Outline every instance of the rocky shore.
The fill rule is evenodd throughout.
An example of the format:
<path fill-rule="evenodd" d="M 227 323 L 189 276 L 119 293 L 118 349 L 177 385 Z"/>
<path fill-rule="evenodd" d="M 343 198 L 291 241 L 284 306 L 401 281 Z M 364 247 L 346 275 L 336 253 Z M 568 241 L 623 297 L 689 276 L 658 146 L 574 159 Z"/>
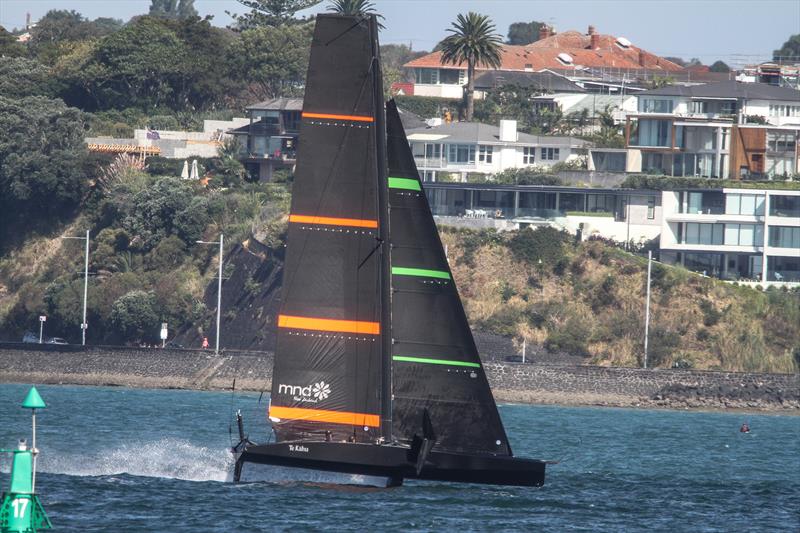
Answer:
<path fill-rule="evenodd" d="M 800 414 L 800 375 L 715 372 L 680 370 L 596 367 L 592 366 L 500 363 L 492 362 L 484 365 L 496 399 L 501 402 L 571 405 L 687 409 L 734 409 L 772 411 Z M 270 353 L 226 352 L 218 357 L 207 351 L 182 350 L 60 347 L 52 346 L 33 347 L 14 344 L 0 344 L 0 382 L 123 386 L 145 388 L 174 388 L 208 390 L 230 389 L 235 378 L 237 390 L 265 391 L 271 387 L 273 358 Z"/>

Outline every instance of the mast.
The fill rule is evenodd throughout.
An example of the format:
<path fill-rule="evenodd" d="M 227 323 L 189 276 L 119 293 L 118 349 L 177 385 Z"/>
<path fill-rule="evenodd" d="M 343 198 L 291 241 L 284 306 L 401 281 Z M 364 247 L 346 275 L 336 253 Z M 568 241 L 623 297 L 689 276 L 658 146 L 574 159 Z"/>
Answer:
<path fill-rule="evenodd" d="M 387 443 L 392 441 L 392 362 L 391 305 L 391 245 L 389 239 L 388 168 L 386 145 L 386 127 L 377 20 L 375 15 L 371 15 L 369 20 L 373 58 L 372 69 L 374 97 L 377 174 L 378 183 L 377 190 L 379 220 L 380 266 L 380 275 L 381 329 L 383 333 L 381 340 L 381 435 Z"/>

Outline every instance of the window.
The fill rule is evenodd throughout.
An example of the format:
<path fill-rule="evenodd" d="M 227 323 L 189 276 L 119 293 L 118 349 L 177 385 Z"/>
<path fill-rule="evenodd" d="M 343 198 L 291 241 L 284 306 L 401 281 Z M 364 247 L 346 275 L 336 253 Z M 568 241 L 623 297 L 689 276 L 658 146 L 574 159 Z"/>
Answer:
<path fill-rule="evenodd" d="M 429 144 L 425 143 L 425 158 L 430 159 L 437 159 L 441 158 L 441 144 Z"/>
<path fill-rule="evenodd" d="M 724 233 L 724 224 L 686 223 L 686 232 L 683 244 L 721 245 L 724 241 L 723 237 Z"/>
<path fill-rule="evenodd" d="M 639 120 L 639 126 L 637 134 L 633 141 L 633 145 L 646 146 L 660 146 L 664 147 L 671 146 L 672 140 L 671 132 L 672 122 L 668 120 L 643 120 Z"/>
<path fill-rule="evenodd" d="M 448 145 L 448 162 L 452 163 L 469 164 L 475 164 L 475 145 L 464 145 L 460 144 L 454 145 Z"/>
<path fill-rule="evenodd" d="M 655 198 L 653 197 L 648 197 L 647 212 L 647 219 L 651 220 L 655 219 Z"/>
<path fill-rule="evenodd" d="M 724 244 L 730 246 L 763 246 L 763 226 L 750 224 L 725 224 Z"/>
<path fill-rule="evenodd" d="M 770 200 L 770 215 L 782 217 L 800 217 L 800 196 L 787 196 L 771 195 Z"/>
<path fill-rule="evenodd" d="M 541 148 L 541 153 L 540 158 L 543 160 L 560 160 L 560 148 Z"/>
<path fill-rule="evenodd" d="M 666 99 L 642 99 L 640 112 L 651 113 L 672 113 L 673 109 L 673 104 L 672 100 Z"/>
<path fill-rule="evenodd" d="M 439 83 L 444 84 L 459 84 L 459 76 L 460 70 L 456 69 L 439 69 Z"/>
<path fill-rule="evenodd" d="M 534 164 L 535 158 L 535 147 L 523 147 L 523 164 L 530 165 Z"/>
<path fill-rule="evenodd" d="M 438 75 L 439 73 L 439 69 L 418 68 L 414 70 L 415 74 L 415 83 L 420 84 L 439 84 L 439 79 Z"/>
<path fill-rule="evenodd" d="M 479 145 L 478 161 L 487 164 L 491 164 L 492 162 L 493 150 L 493 146 L 485 145 Z"/>
<path fill-rule="evenodd" d="M 800 227 L 791 227 L 773 226 L 769 228 L 769 246 L 775 247 L 786 248 L 800 249 Z"/>

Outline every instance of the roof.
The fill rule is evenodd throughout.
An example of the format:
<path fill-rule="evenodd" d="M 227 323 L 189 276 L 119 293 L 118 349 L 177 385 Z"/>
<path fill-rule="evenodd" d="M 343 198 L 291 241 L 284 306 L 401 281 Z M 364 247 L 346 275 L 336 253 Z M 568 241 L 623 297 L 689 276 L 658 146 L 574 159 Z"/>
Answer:
<path fill-rule="evenodd" d="M 623 47 L 619 42 L 619 38 L 611 35 L 595 35 L 597 49 L 592 49 L 591 36 L 577 31 L 566 31 L 523 46 L 511 45 L 502 45 L 501 66 L 499 70 L 538 71 L 546 69 L 559 70 L 572 70 L 577 66 L 596 68 L 607 68 L 637 70 L 650 70 L 671 72 L 684 71 L 681 66 L 633 45 Z M 418 67 L 463 68 L 466 65 L 443 65 L 440 52 L 434 52 L 408 62 L 404 66 L 410 68 Z M 563 53 L 569 54 L 573 60 L 570 64 L 566 64 L 557 57 Z M 483 67 L 478 70 L 491 70 Z"/>
<path fill-rule="evenodd" d="M 533 87 L 536 89 L 548 92 L 562 92 L 581 93 L 586 91 L 581 87 L 563 76 L 550 72 L 519 72 L 515 71 L 503 72 L 495 70 L 490 70 L 482 73 L 476 76 L 475 83 L 475 88 L 480 90 L 491 89 L 508 84 L 523 87 Z"/>
<path fill-rule="evenodd" d="M 257 103 L 246 107 L 247 110 L 268 110 L 291 111 L 302 111 L 303 103 L 303 98 L 285 98 L 281 97 Z"/>
<path fill-rule="evenodd" d="M 638 93 L 637 96 L 679 96 L 693 98 L 726 98 L 790 101 L 800 102 L 800 91 L 794 89 L 759 83 L 740 82 L 733 80 L 690 86 L 678 85 L 672 85 Z"/>
<path fill-rule="evenodd" d="M 469 143 L 499 144 L 504 142 L 499 139 L 499 126 L 473 122 L 455 122 L 434 127 L 416 128 L 407 130 L 408 140 L 433 140 L 452 143 L 462 142 Z M 574 137 L 564 136 L 533 135 L 518 132 L 516 144 L 541 145 L 570 147 L 577 146 L 588 146 L 592 143 Z"/>

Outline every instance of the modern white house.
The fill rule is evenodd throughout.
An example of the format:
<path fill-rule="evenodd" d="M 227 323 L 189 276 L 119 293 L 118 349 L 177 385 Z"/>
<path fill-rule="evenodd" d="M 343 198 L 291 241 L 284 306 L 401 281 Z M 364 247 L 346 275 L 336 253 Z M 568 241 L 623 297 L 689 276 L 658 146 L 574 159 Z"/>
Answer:
<path fill-rule="evenodd" d="M 662 261 L 682 265 L 689 269 L 726 280 L 763 285 L 792 283 L 800 285 L 800 191 L 751 189 L 715 189 L 711 190 L 686 190 L 666 191 L 662 193 L 663 216 L 660 243 Z"/>
<path fill-rule="evenodd" d="M 800 105 L 800 91 L 766 84 L 726 81 L 696 86 L 669 86 L 636 94 L 639 111 L 628 115 L 625 130 L 627 149 L 636 151 L 635 160 L 626 165 L 627 171 L 683 176 L 696 176 L 738 179 L 751 177 L 764 178 L 790 177 L 799 173 Z"/>
<path fill-rule="evenodd" d="M 468 175 L 473 173 L 489 175 L 513 168 L 533 167 L 546 168 L 560 162 L 574 161 L 585 156 L 590 143 L 574 137 L 559 136 L 531 135 L 517 132 L 515 120 L 501 120 L 499 126 L 472 122 L 443 123 L 432 127 L 407 129 L 407 136 L 419 171 L 423 181 L 443 181 L 446 174 L 446 181 L 467 181 Z"/>
<path fill-rule="evenodd" d="M 425 183 L 425 190 L 433 213 L 438 223 L 451 226 L 474 228 L 492 228 L 498 230 L 512 230 L 528 226 L 552 226 L 575 234 L 579 232 L 583 238 L 598 236 L 620 242 L 642 243 L 657 238 L 661 230 L 661 195 L 658 191 L 622 189 L 591 189 L 562 186 L 501 184 L 489 183 L 435 183 Z"/>

